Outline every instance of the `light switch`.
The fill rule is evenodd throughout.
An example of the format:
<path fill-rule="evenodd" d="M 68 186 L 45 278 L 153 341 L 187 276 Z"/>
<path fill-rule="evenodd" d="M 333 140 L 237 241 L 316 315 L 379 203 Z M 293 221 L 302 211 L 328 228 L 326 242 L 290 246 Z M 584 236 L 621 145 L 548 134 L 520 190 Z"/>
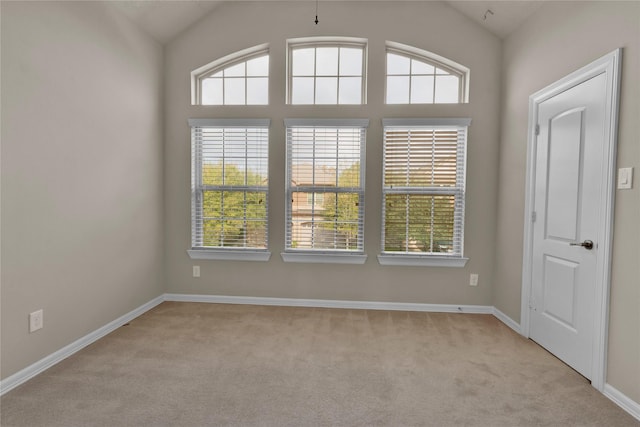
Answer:
<path fill-rule="evenodd" d="M 618 184 L 617 189 L 632 189 L 633 173 L 633 168 L 619 168 L 618 173 Z"/>

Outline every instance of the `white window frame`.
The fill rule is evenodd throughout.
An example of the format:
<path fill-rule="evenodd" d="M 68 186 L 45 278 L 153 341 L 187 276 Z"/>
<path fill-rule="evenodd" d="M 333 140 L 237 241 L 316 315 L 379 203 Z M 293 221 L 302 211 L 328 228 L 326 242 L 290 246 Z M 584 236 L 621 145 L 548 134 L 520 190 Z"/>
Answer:
<path fill-rule="evenodd" d="M 212 189 L 245 191 L 249 190 L 260 190 L 266 193 L 265 201 L 266 217 L 266 230 L 265 243 L 268 249 L 235 247 L 208 247 L 202 246 L 202 206 L 204 186 L 202 182 L 202 147 L 197 141 L 199 132 L 203 128 L 258 128 L 267 130 L 267 144 L 268 142 L 268 131 L 270 124 L 270 119 L 188 119 L 191 128 L 192 162 L 191 216 L 192 227 L 191 248 L 187 251 L 191 259 L 231 260 L 254 261 L 268 261 L 270 257 L 268 246 L 269 213 L 268 204 L 268 180 L 266 186 L 255 187 L 249 186 L 216 186 Z"/>
<path fill-rule="evenodd" d="M 436 118 L 432 119 L 383 119 L 383 130 L 385 137 L 385 147 L 387 130 L 395 128 L 404 130 L 408 128 L 423 129 L 454 129 L 458 130 L 456 187 L 407 187 L 395 188 L 385 185 L 385 159 L 383 153 L 382 218 L 382 225 L 381 254 L 377 256 L 379 263 L 383 265 L 425 266 L 464 267 L 469 258 L 464 257 L 464 208 L 465 196 L 466 152 L 468 128 L 471 122 L 469 118 Z M 385 252 L 385 202 L 387 194 L 455 195 L 454 230 L 454 248 L 452 254 L 444 254 L 401 252 Z"/>
<path fill-rule="evenodd" d="M 255 58 L 265 56 L 269 56 L 269 44 L 262 44 L 256 46 L 232 53 L 216 60 L 196 69 L 191 72 L 191 91 L 192 105 L 202 105 L 202 82 L 210 76 L 215 73 L 238 64 L 243 63 Z M 245 74 L 245 104 L 224 104 L 226 103 L 210 105 L 206 103 L 206 106 L 213 106 L 218 107 L 231 105 L 240 106 L 244 105 L 259 106 L 269 105 L 269 98 L 267 93 L 267 104 L 247 104 L 246 101 L 248 94 L 246 85 L 247 83 L 247 77 Z M 269 81 L 269 75 L 267 74 L 267 78 Z"/>
<path fill-rule="evenodd" d="M 343 37 L 306 37 L 306 38 L 287 39 L 287 66 L 286 103 L 290 105 L 327 105 L 331 106 L 350 105 L 365 105 L 367 102 L 367 62 L 368 40 L 363 38 Z M 361 92 L 361 103 L 355 104 L 339 104 L 339 73 L 335 76 L 338 80 L 338 95 L 336 104 L 316 104 L 314 95 L 314 103 L 306 104 L 293 104 L 292 100 L 293 64 L 293 50 L 303 48 L 323 48 L 321 47 L 350 48 L 362 48 L 362 59 Z M 314 82 L 318 76 L 314 73 Z"/>
<path fill-rule="evenodd" d="M 409 87 L 409 102 L 406 104 L 398 103 L 388 104 L 386 96 L 387 94 L 387 86 L 388 78 L 386 61 L 389 53 L 391 53 L 426 63 L 432 66 L 443 70 L 459 78 L 458 100 L 457 104 L 469 102 L 469 91 L 470 69 L 460 64 L 449 59 L 431 52 L 411 46 L 390 41 L 386 41 L 385 66 L 385 105 L 423 105 L 411 102 L 411 87 Z M 422 103 L 425 104 L 432 104 L 441 105 L 435 101 L 431 103 Z M 434 89 L 437 84 L 437 79 L 434 78 Z M 411 77 L 413 74 L 407 75 Z M 454 105 L 457 103 L 449 103 Z"/>
<path fill-rule="evenodd" d="M 281 253 L 282 259 L 287 262 L 358 264 L 363 264 L 368 257 L 364 252 L 364 216 L 365 202 L 366 130 L 369 123 L 369 119 L 284 119 L 287 136 L 286 189 L 285 200 L 286 204 L 285 243 L 285 251 Z M 357 250 L 303 249 L 298 249 L 291 247 L 292 219 L 292 193 L 307 189 L 322 193 L 322 187 L 307 188 L 292 185 L 292 158 L 290 129 L 299 127 L 318 128 L 360 128 L 362 137 L 360 152 L 360 165 L 359 188 L 332 188 L 326 192 L 340 192 L 357 193 L 359 197 L 359 213 L 358 240 L 359 244 Z"/>

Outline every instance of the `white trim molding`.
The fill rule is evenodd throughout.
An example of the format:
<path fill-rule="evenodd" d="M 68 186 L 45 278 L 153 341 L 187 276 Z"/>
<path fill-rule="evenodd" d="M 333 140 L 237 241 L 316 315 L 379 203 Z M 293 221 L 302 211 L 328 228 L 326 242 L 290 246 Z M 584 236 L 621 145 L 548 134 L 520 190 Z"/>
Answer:
<path fill-rule="evenodd" d="M 298 252 L 293 251 L 289 252 L 284 252 L 280 254 L 284 262 L 309 263 L 322 263 L 345 264 L 364 264 L 367 258 L 367 254 L 355 253 L 324 253 Z"/>
<path fill-rule="evenodd" d="M 634 401 L 624 394 L 609 384 L 605 384 L 603 394 L 608 398 L 635 418 L 640 422 L 640 403 Z"/>
<path fill-rule="evenodd" d="M 188 121 L 190 127 L 228 127 L 241 128 L 269 128 L 271 120 L 270 119 L 254 118 L 230 119 L 222 118 L 223 119 L 207 118 L 190 118 Z"/>
<path fill-rule="evenodd" d="M 472 121 L 472 118 L 458 117 L 451 117 L 447 118 L 388 118 L 382 119 L 383 127 L 415 127 L 419 126 L 434 127 L 443 127 L 445 128 L 454 126 L 469 127 Z"/>
<path fill-rule="evenodd" d="M 496 307 L 493 307 L 493 311 L 492 314 L 499 320 L 518 334 L 522 334 L 521 328 L 520 324 L 519 324 Z"/>
<path fill-rule="evenodd" d="M 272 252 L 266 251 L 236 250 L 212 249 L 199 249 L 191 249 L 186 251 L 191 259 L 202 260 L 215 260 L 238 261 L 260 261 L 265 262 L 269 260 Z"/>
<path fill-rule="evenodd" d="M 165 301 L 163 294 L 157 297 L 124 315 L 94 331 L 82 337 L 57 351 L 10 376 L 0 382 L 0 396 L 1 396 L 72 355 L 110 333 L 155 307 Z"/>
<path fill-rule="evenodd" d="M 380 265 L 401 266 L 412 266 L 435 267 L 464 267 L 469 259 L 470 258 L 463 257 L 428 255 L 399 255 L 381 254 L 377 256 L 377 258 Z"/>
<path fill-rule="evenodd" d="M 181 294 L 165 294 L 165 301 L 234 304 L 298 307 L 329 308 L 404 311 L 482 314 L 493 314 L 494 307 L 479 305 L 458 305 L 389 302 L 379 301 L 333 300 L 311 299 L 283 298 L 215 295 Z"/>

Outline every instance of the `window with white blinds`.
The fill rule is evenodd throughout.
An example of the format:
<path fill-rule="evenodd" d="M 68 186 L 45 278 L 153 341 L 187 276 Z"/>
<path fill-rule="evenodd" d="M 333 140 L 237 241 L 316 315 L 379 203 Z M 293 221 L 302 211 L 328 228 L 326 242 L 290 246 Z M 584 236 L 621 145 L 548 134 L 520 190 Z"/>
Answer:
<path fill-rule="evenodd" d="M 285 123 L 287 133 L 286 200 L 286 232 L 285 253 L 364 254 L 364 175 L 366 129 L 369 120 L 287 119 Z M 295 260 L 284 255 L 285 261 Z"/>
<path fill-rule="evenodd" d="M 463 258 L 463 250 L 466 152 L 467 130 L 471 119 L 384 119 L 383 201 L 382 255 L 423 256 L 434 256 Z M 390 259 L 382 257 L 381 261 Z"/>
<path fill-rule="evenodd" d="M 220 250 L 241 252 L 248 251 L 267 251 L 268 242 L 268 130 L 270 121 L 266 119 L 239 119 L 235 120 L 201 119 L 191 119 L 192 165 L 192 257 L 202 256 L 202 250 Z"/>

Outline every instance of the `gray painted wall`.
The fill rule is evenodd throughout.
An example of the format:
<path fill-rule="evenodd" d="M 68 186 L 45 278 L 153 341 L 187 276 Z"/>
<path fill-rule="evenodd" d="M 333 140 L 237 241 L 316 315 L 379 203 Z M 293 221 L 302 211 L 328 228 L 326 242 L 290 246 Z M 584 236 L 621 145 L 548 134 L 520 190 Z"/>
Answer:
<path fill-rule="evenodd" d="M 452 304 L 492 304 L 492 293 L 498 163 L 500 40 L 445 4 L 434 2 L 322 2 L 319 26 L 314 25 L 315 8 L 305 2 L 234 2 L 223 4 L 166 47 L 166 128 L 165 186 L 167 291 L 174 293 L 208 294 Z M 380 252 L 381 212 L 382 117 L 429 117 L 472 117 L 469 137 L 465 240 L 465 255 L 471 259 L 465 268 L 380 267 L 375 256 Z M 291 117 L 361 117 L 370 119 L 367 140 L 365 231 L 365 250 L 369 257 L 365 265 L 306 264 L 284 263 L 279 255 L 284 249 L 285 204 L 284 197 L 285 131 L 282 119 Z M 185 252 L 190 246 L 190 130 L 186 120 L 193 117 L 271 117 L 270 140 L 270 235 L 271 260 L 265 263 L 249 262 L 192 261 Z M 285 106 L 285 43 L 287 38 L 329 35 L 368 38 L 368 104 L 361 106 Z M 471 69 L 470 103 L 465 105 L 384 105 L 385 40 L 407 44 L 445 56 Z M 230 53 L 266 42 L 270 44 L 270 105 L 265 107 L 190 106 L 190 70 Z M 477 288 L 468 286 L 470 272 L 480 273 L 480 283 Z M 201 278 L 192 278 L 192 267 L 195 263 L 201 266 Z"/>
<path fill-rule="evenodd" d="M 504 41 L 503 62 L 503 88 L 498 221 L 494 300 L 495 306 L 514 319 L 520 319 L 526 149 L 527 142 L 528 96 L 618 47 L 623 47 L 621 95 L 617 167 L 635 167 L 634 189 L 616 191 L 607 382 L 636 402 L 640 402 L 640 251 L 638 245 L 640 234 L 640 133 L 638 125 L 640 118 L 640 2 L 600 2 L 551 2 L 545 5 L 524 25 Z"/>
<path fill-rule="evenodd" d="M 315 9 L 307 3 L 224 3 L 164 49 L 100 3 L 2 2 L 2 272 L 2 379 L 166 291 L 184 293 L 494 305 L 515 320 L 519 320 L 528 95 L 618 46 L 624 49 L 618 166 L 640 166 L 639 97 L 640 4 L 636 2 L 550 2 L 503 42 L 444 4 L 433 2 L 322 2 L 319 27 L 312 24 Z M 470 261 L 465 269 L 380 267 L 375 259 L 380 243 L 381 160 L 382 117 L 464 116 L 473 118 L 469 139 L 466 248 Z M 284 117 L 337 117 L 370 117 L 367 152 L 366 265 L 358 266 L 284 264 L 278 255 L 284 249 Z M 186 254 L 189 243 L 189 117 L 271 117 L 271 261 L 264 263 L 191 261 Z M 369 103 L 360 107 L 291 107 L 284 104 L 285 38 L 315 35 L 359 36 L 369 38 Z M 640 192 L 637 178 L 633 191 L 617 191 L 608 382 L 640 403 L 640 255 L 636 243 L 640 236 Z M 471 69 L 471 102 L 466 105 L 432 106 L 383 106 L 385 39 L 412 45 L 453 59 Z M 271 44 L 271 105 L 267 107 L 191 107 L 189 71 L 227 54 L 265 41 Z M 27 314 L 39 308 L 45 309 L 45 330 L 27 334 Z M 469 272 L 480 273 L 480 287 L 468 287 Z M 191 265 L 202 266 L 202 278 L 191 278 Z"/>
<path fill-rule="evenodd" d="M 2 203 L 1 341 L 2 355 L 1 374 L 5 378 L 163 293 L 162 258 L 163 237 L 161 96 L 162 90 L 162 48 L 121 17 L 113 14 L 104 5 L 88 2 L 2 2 L 2 160 L 1 169 Z M 45 329 L 28 334 L 28 313 L 43 308 Z"/>

